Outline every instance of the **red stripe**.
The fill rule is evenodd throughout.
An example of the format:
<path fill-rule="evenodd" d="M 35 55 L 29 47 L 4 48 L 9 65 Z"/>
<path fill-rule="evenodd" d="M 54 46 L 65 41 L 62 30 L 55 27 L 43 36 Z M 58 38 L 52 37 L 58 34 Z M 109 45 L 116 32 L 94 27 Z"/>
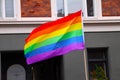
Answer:
<path fill-rule="evenodd" d="M 29 36 L 30 36 L 39 31 L 42 30 L 49 28 L 55 25 L 63 23 L 68 21 L 76 17 L 81 16 L 81 11 L 78 11 L 78 12 L 71 14 L 63 18 L 59 19 L 55 21 L 46 23 L 38 27 L 31 32 Z M 29 38 L 29 37 L 25 40 L 27 41 Z"/>

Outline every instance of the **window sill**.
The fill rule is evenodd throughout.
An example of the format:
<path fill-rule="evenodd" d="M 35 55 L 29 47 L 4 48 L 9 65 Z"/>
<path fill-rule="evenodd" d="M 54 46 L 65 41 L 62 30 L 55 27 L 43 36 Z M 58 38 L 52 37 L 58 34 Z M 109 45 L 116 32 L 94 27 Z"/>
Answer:
<path fill-rule="evenodd" d="M 44 21 L 36 20 L 31 21 L 33 20 L 18 20 L 14 19 L 12 20 L 0 20 L 0 24 L 43 24 L 47 22 L 54 21 L 56 19 L 52 20 L 54 19 L 48 20 L 42 20 Z M 87 24 L 88 23 L 92 24 L 101 23 L 120 23 L 120 19 L 83 19 L 83 23 Z"/>
<path fill-rule="evenodd" d="M 54 21 L 56 19 L 54 18 L 27 18 L 15 19 L 11 18 L 13 19 L 0 19 L 0 24 L 42 24 L 47 22 Z"/>
<path fill-rule="evenodd" d="M 94 23 L 92 24 L 97 23 L 120 23 L 120 19 L 111 19 L 107 18 L 109 19 L 85 19 L 83 20 L 85 24 L 86 23 Z"/>

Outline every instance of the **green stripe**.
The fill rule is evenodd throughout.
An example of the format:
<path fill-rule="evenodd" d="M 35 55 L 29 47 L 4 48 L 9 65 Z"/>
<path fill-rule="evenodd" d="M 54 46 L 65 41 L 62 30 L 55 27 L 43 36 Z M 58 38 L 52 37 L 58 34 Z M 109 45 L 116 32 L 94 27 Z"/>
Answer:
<path fill-rule="evenodd" d="M 72 31 L 67 33 L 63 35 L 58 36 L 56 37 L 50 38 L 41 42 L 39 42 L 35 44 L 34 44 L 26 49 L 25 50 L 25 54 L 31 51 L 40 47 L 44 46 L 55 43 L 60 41 L 65 40 L 69 38 L 77 36 L 81 36 L 82 34 L 82 30 L 74 30 L 76 31 Z"/>

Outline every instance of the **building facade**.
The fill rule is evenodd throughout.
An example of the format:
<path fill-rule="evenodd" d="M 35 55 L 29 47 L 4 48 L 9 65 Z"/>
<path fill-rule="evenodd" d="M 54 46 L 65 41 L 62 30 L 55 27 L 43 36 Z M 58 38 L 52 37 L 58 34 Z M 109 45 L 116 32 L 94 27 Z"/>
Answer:
<path fill-rule="evenodd" d="M 94 80 L 100 78 L 108 80 L 119 80 L 120 70 L 120 65 L 119 61 L 120 53 L 119 55 L 120 35 L 120 5 L 119 7 L 120 0 L 75 0 L 77 1 L 69 0 L 0 0 L 0 80 L 55 80 L 74 80 L 72 79 L 79 80 Z M 25 61 L 24 53 L 23 48 L 25 43 L 25 39 L 33 29 L 47 22 L 53 21 L 77 11 L 82 9 L 83 13 L 84 32 L 85 38 L 86 49 L 83 51 L 73 51 L 69 54 L 57 57 L 37 63 L 32 65 L 27 65 Z"/>

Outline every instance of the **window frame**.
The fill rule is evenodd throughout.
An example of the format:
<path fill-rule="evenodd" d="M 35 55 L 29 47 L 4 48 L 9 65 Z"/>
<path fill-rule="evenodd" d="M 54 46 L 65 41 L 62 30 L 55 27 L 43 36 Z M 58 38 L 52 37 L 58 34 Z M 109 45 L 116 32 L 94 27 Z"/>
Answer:
<path fill-rule="evenodd" d="M 87 48 L 87 54 L 88 68 L 88 72 L 89 80 L 90 80 L 90 64 L 93 63 L 100 63 L 104 64 L 104 69 L 106 70 L 104 70 L 106 75 L 108 79 L 109 80 L 109 72 L 108 59 L 108 47 L 104 47 L 100 48 Z M 89 59 L 89 51 L 90 49 L 93 53 L 95 49 L 95 53 L 96 51 L 99 55 L 99 51 L 101 51 L 104 56 L 104 58 L 100 59 Z M 90 51 L 90 53 L 91 53 L 91 52 Z"/>
<path fill-rule="evenodd" d="M 82 12 L 84 13 L 83 20 L 87 21 L 85 20 L 89 21 L 87 20 L 97 20 L 98 18 L 97 19 L 98 13 L 97 11 L 99 7 L 97 3 L 99 3 L 97 2 L 101 0 L 93 0 L 93 4 L 94 8 L 93 6 L 94 10 L 93 9 L 94 13 L 94 16 L 88 16 L 87 13 L 87 0 L 83 0 L 82 3 Z M 68 12 L 68 5 L 67 0 L 63 0 L 64 2 L 64 11 L 65 9 L 64 13 L 65 11 L 65 15 L 66 17 L 69 13 Z M 55 16 L 58 18 L 61 18 L 59 17 Z M 57 11 L 57 7 L 56 10 Z M 56 12 L 56 13 L 57 13 L 58 12 Z"/>
<path fill-rule="evenodd" d="M 15 2 L 17 0 L 13 0 L 13 4 L 14 4 L 13 6 L 14 10 L 13 8 L 14 12 L 14 17 L 6 17 L 5 6 L 5 0 L 1 0 L 1 6 L 2 10 L 1 8 L 1 14 L 0 21 L 9 20 L 15 20 L 16 18 L 16 8 L 15 10 L 16 6 L 15 8 Z"/>
<path fill-rule="evenodd" d="M 29 23 L 34 22 L 32 23 L 40 22 L 38 23 L 43 22 L 41 23 L 45 22 L 52 21 L 57 19 L 61 17 L 57 17 L 57 5 L 56 0 L 50 0 L 51 2 L 51 15 L 53 16 L 49 17 L 39 17 L 35 18 L 37 17 L 31 17 L 33 18 L 29 17 L 25 18 L 21 17 L 21 1 L 19 0 L 14 0 L 14 17 L 5 17 L 5 7 L 4 3 L 5 5 L 5 0 L 0 0 L 2 1 L 1 5 L 2 9 L 1 13 L 2 17 L 0 17 L 0 21 L 1 21 L 0 23 L 4 23 L 8 21 L 11 23 L 11 21 L 14 22 L 20 22 L 18 23 L 22 22 Z M 88 16 L 87 13 L 87 0 L 83 0 L 83 11 L 84 15 L 83 17 L 84 23 L 97 23 L 112 22 L 120 22 L 120 15 L 119 17 L 117 16 L 102 16 L 102 7 L 101 3 L 102 5 L 102 0 L 93 0 L 94 16 Z M 69 15 L 68 14 L 68 11 L 67 0 L 63 0 L 64 2 L 64 8 L 65 16 Z"/>
<path fill-rule="evenodd" d="M 88 16 L 87 7 L 87 0 L 82 0 L 84 1 L 83 5 L 84 3 L 83 7 L 84 13 L 85 16 L 83 18 L 85 22 L 86 24 L 86 22 L 91 23 L 91 22 L 98 21 L 102 19 L 102 13 L 101 0 L 93 0 L 93 7 L 94 11 L 93 9 L 94 16 Z"/>

